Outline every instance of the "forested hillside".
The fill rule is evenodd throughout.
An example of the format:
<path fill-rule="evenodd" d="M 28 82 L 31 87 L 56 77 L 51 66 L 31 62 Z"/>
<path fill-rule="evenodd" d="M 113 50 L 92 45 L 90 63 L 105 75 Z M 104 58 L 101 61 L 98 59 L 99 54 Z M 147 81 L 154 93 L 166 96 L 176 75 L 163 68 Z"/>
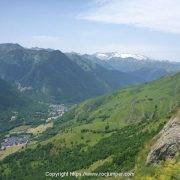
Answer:
<path fill-rule="evenodd" d="M 72 60 L 59 50 L 53 50 L 37 48 L 33 49 L 28 49 L 16 44 L 6 43 L 8 44 L 0 44 L 0 77 L 5 80 L 17 86 L 21 93 L 42 101 L 57 103 L 76 103 L 86 99 L 98 96 L 114 90 L 114 89 L 121 88 L 128 85 L 142 82 L 140 78 L 126 73 L 122 73 L 118 71 L 114 70 L 114 71 L 106 69 L 98 65 L 96 70 L 91 68 L 92 71 L 88 71 L 78 64 L 78 61 Z M 83 63 L 83 60 L 80 62 Z"/>
<path fill-rule="evenodd" d="M 159 156 L 160 163 L 155 170 L 152 164 L 146 164 L 146 160 L 151 148 L 151 144 L 154 138 L 161 130 L 171 117 L 175 117 L 180 107 L 180 75 L 179 73 L 174 76 L 168 76 L 159 80 L 149 83 L 124 89 L 109 95 L 86 101 L 79 105 L 73 107 L 59 119 L 55 122 L 54 127 L 43 134 L 36 145 L 30 145 L 21 151 L 6 158 L 0 164 L 0 170 L 1 178 L 18 179 L 22 177 L 29 179 L 31 178 L 42 179 L 46 178 L 44 172 L 62 172 L 67 171 L 86 172 L 135 172 L 135 178 L 140 179 L 153 177 L 158 180 L 161 175 L 161 168 L 169 167 L 167 176 L 171 179 L 173 178 L 178 179 L 178 158 L 175 156 L 177 152 L 170 158 L 173 160 L 167 161 L 166 156 L 163 160 Z M 51 133 L 56 131 L 56 135 Z"/>
<path fill-rule="evenodd" d="M 25 48 L 17 44 L 5 43 L 7 44 L 0 44 L 0 77 L 17 87 L 20 92 L 25 95 L 38 100 L 53 103 L 62 103 L 71 104 L 78 103 L 89 98 L 96 97 L 115 90 L 135 84 L 139 84 L 143 82 L 148 82 L 159 78 L 170 73 L 178 71 L 180 67 L 178 63 L 174 64 L 169 62 L 165 63 L 156 61 L 155 65 L 151 62 L 154 66 L 151 66 L 149 61 L 139 61 L 135 59 L 126 60 L 116 59 L 108 60 L 106 66 L 99 62 L 103 61 L 99 59 L 95 61 L 91 59 L 96 57 L 81 55 L 74 53 L 64 53 L 58 50 L 37 48 L 30 48 L 32 49 Z M 115 63 L 118 62 L 117 68 L 108 68 L 112 66 L 108 62 L 112 61 Z M 136 63 L 141 65 L 133 69 Z M 170 71 L 167 67 L 171 67 Z"/>
<path fill-rule="evenodd" d="M 1 79 L 0 80 L 0 132 L 5 131 L 22 124 L 25 123 L 33 123 L 35 124 L 40 122 L 41 121 L 39 118 L 35 117 L 37 112 L 41 111 L 41 113 L 47 114 L 46 109 L 47 111 L 47 105 L 43 103 L 40 103 L 24 96 L 20 94 L 20 92 L 14 87 L 7 82 Z"/>
<path fill-rule="evenodd" d="M 0 80 L 0 110 L 5 110 L 9 108 L 10 107 L 21 106 L 25 105 L 26 102 L 23 99 L 20 95 L 21 94 L 18 94 L 17 90 L 5 81 L 1 79 Z"/>

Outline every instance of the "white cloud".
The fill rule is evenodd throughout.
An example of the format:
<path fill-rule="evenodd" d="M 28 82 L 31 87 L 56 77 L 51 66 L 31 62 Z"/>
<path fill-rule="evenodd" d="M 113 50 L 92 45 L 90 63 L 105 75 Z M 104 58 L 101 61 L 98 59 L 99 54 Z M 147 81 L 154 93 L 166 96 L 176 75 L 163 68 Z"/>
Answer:
<path fill-rule="evenodd" d="M 94 6 L 87 11 L 79 15 L 78 18 L 95 21 L 100 21 L 100 22 L 120 24 L 133 25 L 137 27 L 144 27 L 149 28 L 153 30 L 174 33 L 180 33 L 180 0 L 95 0 Z"/>

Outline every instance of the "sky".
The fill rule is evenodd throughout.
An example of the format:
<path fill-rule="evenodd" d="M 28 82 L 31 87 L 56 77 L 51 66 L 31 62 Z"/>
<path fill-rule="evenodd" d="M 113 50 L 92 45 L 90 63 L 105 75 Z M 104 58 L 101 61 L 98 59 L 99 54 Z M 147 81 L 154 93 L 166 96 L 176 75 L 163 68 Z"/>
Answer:
<path fill-rule="evenodd" d="M 151 58 L 175 61 L 180 61 L 180 0 L 94 0 L 0 0 L 0 43 L 18 43 L 25 47 L 35 47 L 59 49 L 64 52 L 69 52 L 88 53 L 92 54 L 96 52 L 112 52 L 116 51 L 122 53 L 132 53 L 144 55 Z"/>

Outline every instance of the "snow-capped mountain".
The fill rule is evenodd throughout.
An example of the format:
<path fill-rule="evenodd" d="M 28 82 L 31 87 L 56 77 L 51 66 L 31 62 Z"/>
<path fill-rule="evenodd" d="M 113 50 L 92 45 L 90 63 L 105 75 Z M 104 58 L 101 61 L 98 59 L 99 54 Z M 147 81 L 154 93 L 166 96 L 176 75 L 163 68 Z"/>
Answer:
<path fill-rule="evenodd" d="M 145 56 L 137 54 L 123 53 L 114 52 L 106 53 L 98 52 L 100 53 L 96 53 L 93 55 L 102 60 L 108 60 L 112 58 L 123 58 L 121 59 L 129 58 L 133 58 L 139 60 L 144 60 L 149 59 Z"/>

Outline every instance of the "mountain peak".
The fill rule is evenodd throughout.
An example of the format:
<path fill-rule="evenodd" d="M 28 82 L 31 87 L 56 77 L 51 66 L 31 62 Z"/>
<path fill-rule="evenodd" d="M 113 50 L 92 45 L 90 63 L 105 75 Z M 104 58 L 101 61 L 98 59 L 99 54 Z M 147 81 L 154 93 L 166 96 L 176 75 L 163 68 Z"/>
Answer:
<path fill-rule="evenodd" d="M 136 54 L 124 53 L 114 52 L 102 53 L 104 52 L 100 52 L 96 53 L 93 55 L 102 60 L 108 60 L 112 58 L 122 58 L 120 59 L 132 58 L 140 60 L 143 60 L 148 59 L 147 57 L 142 55 Z"/>
<path fill-rule="evenodd" d="M 16 43 L 2 43 L 4 44 L 0 44 L 0 50 L 10 50 L 19 49 L 23 49 L 23 47 Z"/>
<path fill-rule="evenodd" d="M 48 48 L 41 48 L 37 47 L 33 47 L 29 49 L 39 51 L 44 50 L 49 52 L 56 51 L 54 49 Z"/>

